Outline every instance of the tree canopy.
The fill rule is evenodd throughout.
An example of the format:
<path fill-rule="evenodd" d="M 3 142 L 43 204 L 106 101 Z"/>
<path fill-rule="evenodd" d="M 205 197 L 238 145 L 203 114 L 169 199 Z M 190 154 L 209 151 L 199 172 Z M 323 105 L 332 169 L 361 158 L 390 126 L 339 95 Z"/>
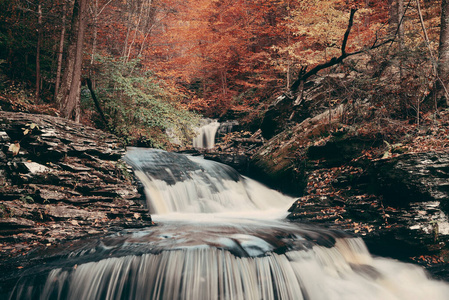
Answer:
<path fill-rule="evenodd" d="M 271 95 L 292 88 L 306 71 L 327 63 L 344 53 L 359 53 L 359 57 L 343 66 L 342 72 L 370 72 L 370 77 L 379 79 L 386 74 L 393 83 L 384 93 L 403 94 L 398 102 L 398 110 L 416 109 L 417 104 L 437 86 L 446 86 L 445 64 L 437 66 L 437 57 L 446 58 L 440 39 L 440 22 L 445 29 L 445 1 L 361 0 L 141 0 L 68 0 L 48 1 L 0 0 L 0 59 L 1 95 L 10 99 L 16 90 L 23 90 L 23 97 L 16 93 L 10 106 L 33 107 L 38 104 L 68 117 L 110 128 L 134 141 L 144 140 L 151 144 L 158 144 L 164 138 L 155 138 L 170 127 L 183 132 L 196 117 L 191 112 L 219 118 L 230 113 L 251 115 L 267 106 Z M 89 79 L 99 100 L 97 108 L 92 103 L 83 79 Z M 107 124 L 101 124 L 98 109 L 103 110 Z M 411 88 L 417 92 L 413 95 L 404 95 Z M 442 30 L 441 40 L 447 38 Z"/>

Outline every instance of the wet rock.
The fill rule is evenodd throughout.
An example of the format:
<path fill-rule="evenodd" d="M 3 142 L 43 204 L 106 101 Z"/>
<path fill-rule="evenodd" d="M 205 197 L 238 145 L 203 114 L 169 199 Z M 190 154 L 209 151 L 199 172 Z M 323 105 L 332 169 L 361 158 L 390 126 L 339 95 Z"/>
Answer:
<path fill-rule="evenodd" d="M 246 174 L 248 167 L 248 159 L 247 155 L 244 154 L 223 152 L 213 152 L 209 153 L 205 153 L 203 158 L 223 163 L 232 167 L 242 174 Z"/>
<path fill-rule="evenodd" d="M 60 165 L 63 169 L 68 171 L 71 172 L 80 172 L 91 171 L 92 169 L 88 167 L 83 166 L 78 164 L 74 165 L 76 164 L 61 163 Z"/>
<path fill-rule="evenodd" d="M 46 212 L 48 216 L 54 219 L 71 219 L 71 218 L 87 220 L 90 219 L 95 219 L 107 217 L 105 213 L 100 211 L 89 211 L 65 205 L 58 205 L 56 206 L 48 206 Z"/>
<path fill-rule="evenodd" d="M 410 203 L 419 202 L 438 201 L 442 210 L 449 214 L 449 154 L 445 153 L 430 153 L 405 154 L 388 160 L 382 160 L 375 162 L 370 170 L 372 178 L 372 186 L 375 191 L 383 196 L 386 202 L 393 205 L 407 207 Z"/>
<path fill-rule="evenodd" d="M 0 242 L 0 259 L 26 252 L 37 247 L 126 228 L 148 226 L 152 224 L 151 217 L 143 206 L 139 203 L 143 197 L 138 191 L 128 166 L 120 159 L 126 151 L 113 135 L 64 119 L 48 116 L 6 112 L 0 111 Z M 20 151 L 16 156 L 10 150 L 10 144 L 19 141 Z M 27 246 L 16 248 L 22 243 Z"/>
<path fill-rule="evenodd" d="M 15 228 L 13 229 L 22 228 L 30 228 L 34 226 L 36 222 L 22 218 L 7 218 L 5 219 L 0 219 L 0 232 L 3 230 L 8 229 Z"/>

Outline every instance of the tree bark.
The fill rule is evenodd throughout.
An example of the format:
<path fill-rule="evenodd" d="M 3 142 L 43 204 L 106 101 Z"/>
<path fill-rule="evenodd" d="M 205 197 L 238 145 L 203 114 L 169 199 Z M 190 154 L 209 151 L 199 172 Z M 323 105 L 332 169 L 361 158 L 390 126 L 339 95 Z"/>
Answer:
<path fill-rule="evenodd" d="M 388 22 L 389 28 L 389 32 L 393 33 L 396 32 L 397 28 L 398 16 L 397 4 L 397 0 L 388 0 L 389 14 L 389 18 Z"/>
<path fill-rule="evenodd" d="M 442 0 L 441 9 L 441 26 L 440 33 L 439 50 L 438 73 L 439 78 L 442 82 L 437 82 L 438 96 L 443 95 L 444 87 L 447 86 L 449 75 L 449 5 L 448 0 Z M 449 98 L 445 96 L 446 104 L 449 105 Z"/>
<path fill-rule="evenodd" d="M 63 57 L 64 45 L 66 29 L 66 16 L 67 6 L 66 1 L 63 1 L 62 15 L 62 19 L 61 23 L 62 25 L 60 38 L 59 45 L 57 60 L 57 69 L 55 85 L 54 99 L 56 100 L 58 94 L 61 81 L 61 76 Z"/>
<path fill-rule="evenodd" d="M 397 15 L 398 21 L 397 19 L 398 25 L 398 35 L 399 49 L 402 53 L 404 49 L 404 28 L 403 24 L 404 12 L 404 5 L 403 0 L 397 0 Z M 404 75 L 403 67 L 403 63 L 402 59 L 400 59 L 399 64 L 399 76 L 401 81 Z"/>
<path fill-rule="evenodd" d="M 41 79 L 40 58 L 40 54 L 42 39 L 42 5 L 40 1 L 39 0 L 38 9 L 38 37 L 37 41 L 36 58 L 36 87 L 35 98 L 36 102 L 39 102 L 40 95 Z"/>
<path fill-rule="evenodd" d="M 77 29 L 72 28 L 70 50 L 68 54 L 68 66 L 74 66 L 70 69 L 66 68 L 65 73 L 72 72 L 69 86 L 64 91 L 61 87 L 61 93 L 65 93 L 61 99 L 60 111 L 64 117 L 68 118 L 72 117 L 72 115 L 79 99 L 80 87 L 80 83 L 82 67 L 84 36 L 87 20 L 87 0 L 75 0 L 74 15 L 72 21 Z"/>

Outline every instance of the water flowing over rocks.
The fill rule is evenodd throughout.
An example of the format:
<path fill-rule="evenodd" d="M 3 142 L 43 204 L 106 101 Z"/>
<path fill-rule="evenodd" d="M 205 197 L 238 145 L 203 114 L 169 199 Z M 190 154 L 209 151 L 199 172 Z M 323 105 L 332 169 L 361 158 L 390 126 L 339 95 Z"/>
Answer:
<path fill-rule="evenodd" d="M 18 113 L 0 112 L 0 255 L 2 259 L 24 253 L 39 246 L 50 247 L 63 241 L 112 232 L 128 227 L 139 227 L 151 225 L 151 219 L 146 210 L 139 202 L 142 197 L 135 186 L 130 168 L 120 159 L 125 152 L 124 148 L 114 136 L 92 128 L 64 119 L 49 116 Z"/>
<path fill-rule="evenodd" d="M 127 153 L 125 159 L 130 162 L 150 195 L 160 194 L 164 204 L 173 203 L 172 207 L 161 212 L 158 208 L 153 216 L 159 226 L 140 229 L 129 229 L 97 239 L 90 239 L 78 244 L 70 243 L 43 253 L 45 257 L 40 265 L 31 265 L 5 275 L 0 274 L 0 297 L 5 295 L 10 299 L 191 299 L 199 300 L 220 299 L 370 299 L 374 300 L 387 299 L 446 299 L 449 294 L 449 284 L 428 278 L 423 269 L 417 266 L 371 256 L 362 239 L 341 231 L 285 220 L 286 208 L 294 200 L 238 174 L 228 166 L 194 157 L 152 149 L 132 148 Z"/>

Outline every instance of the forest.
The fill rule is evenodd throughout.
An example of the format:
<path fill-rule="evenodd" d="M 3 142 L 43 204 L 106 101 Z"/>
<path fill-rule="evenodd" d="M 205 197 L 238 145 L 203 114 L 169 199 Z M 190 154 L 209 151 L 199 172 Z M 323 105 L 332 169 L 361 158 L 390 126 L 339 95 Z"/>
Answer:
<path fill-rule="evenodd" d="M 7 0 L 0 0 L 0 270 L 0 298 L 12 299 L 290 299 L 372 299 L 448 299 L 449 282 L 449 1 L 443 0 Z M 198 135 L 199 125 L 213 129 L 210 144 L 204 130 Z"/>
<path fill-rule="evenodd" d="M 50 114 L 64 117 L 113 132 L 129 144 L 170 148 L 166 133 L 167 128 L 189 138 L 191 125 L 201 116 L 225 119 L 239 119 L 242 124 L 260 126 L 265 110 L 281 93 L 294 100 L 292 112 L 299 107 L 309 80 L 313 78 L 328 78 L 337 73 L 344 77 L 337 82 L 327 82 L 333 87 L 325 99 L 310 106 L 329 108 L 366 99 L 373 108 L 391 117 L 419 124 L 423 114 L 431 112 L 436 114 L 445 104 L 449 67 L 449 39 L 446 1 L 361 0 L 357 1 L 328 0 L 324 1 L 280 0 L 231 1 L 223 0 L 147 0 L 123 1 L 109 0 L 37 1 L 3 0 L 0 4 L 0 101 L 2 109 Z"/>

